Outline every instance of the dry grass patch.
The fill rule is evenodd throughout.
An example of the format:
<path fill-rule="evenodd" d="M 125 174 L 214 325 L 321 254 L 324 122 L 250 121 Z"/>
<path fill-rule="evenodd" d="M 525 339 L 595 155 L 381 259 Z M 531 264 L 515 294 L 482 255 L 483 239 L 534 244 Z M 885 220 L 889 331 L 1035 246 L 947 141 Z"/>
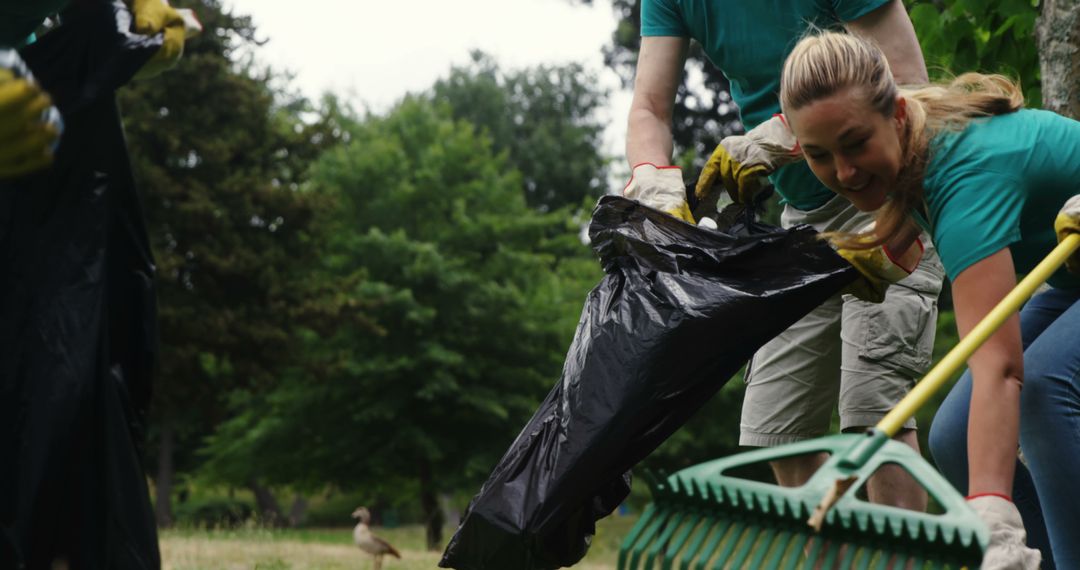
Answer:
<path fill-rule="evenodd" d="M 351 529 L 273 530 L 248 528 L 236 530 L 169 530 L 161 532 L 160 537 L 163 570 L 368 570 L 373 568 L 372 559 L 351 543 Z M 424 549 L 423 529 L 417 525 L 391 529 L 376 527 L 376 533 L 394 544 L 402 553 L 403 559 L 384 558 L 383 570 L 430 570 L 436 568 L 442 552 L 429 552 Z M 633 520 L 627 517 L 606 519 L 600 522 L 596 539 L 588 556 L 574 568 L 584 570 L 615 570 L 618 545 Z M 448 539 L 454 529 L 448 528 L 446 534 Z"/>

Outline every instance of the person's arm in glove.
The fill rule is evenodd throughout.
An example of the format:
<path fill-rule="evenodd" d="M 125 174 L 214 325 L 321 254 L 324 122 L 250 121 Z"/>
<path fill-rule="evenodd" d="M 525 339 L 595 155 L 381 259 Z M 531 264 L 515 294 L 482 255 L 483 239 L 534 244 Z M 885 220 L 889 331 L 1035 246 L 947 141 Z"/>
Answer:
<path fill-rule="evenodd" d="M 924 247 L 918 236 L 918 230 L 912 226 L 905 234 L 887 244 L 864 249 L 853 249 L 837 248 L 837 253 L 859 270 L 861 277 L 844 291 L 865 301 L 879 303 L 883 301 L 888 286 L 909 276 L 917 268 L 924 252 Z M 860 232 L 865 234 L 873 231 L 873 222 Z"/>
<path fill-rule="evenodd" d="M 686 187 L 682 178 L 681 169 L 676 166 L 667 166 L 659 167 L 650 163 L 643 163 L 634 167 L 631 179 L 622 192 L 625 197 L 636 200 L 646 206 L 662 211 L 691 224 L 695 223 L 686 200 Z"/>
<path fill-rule="evenodd" d="M 60 133 L 59 115 L 52 106 L 51 100 L 29 73 L 16 51 L 9 49 L 0 49 L 0 179 L 13 178 L 39 170 L 51 164 L 53 157 L 53 147 Z"/>
<path fill-rule="evenodd" d="M 132 32 L 150 36 L 163 33 L 163 45 L 153 58 L 140 69 L 136 77 L 141 78 L 153 77 L 172 67 L 182 57 L 185 40 L 202 31 L 202 26 L 191 10 L 172 8 L 166 0 L 126 0 L 133 17 Z"/>
<path fill-rule="evenodd" d="M 1080 233 L 1080 194 L 1068 199 L 1056 217 L 1054 226 L 1059 243 L 1063 238 L 1072 233 Z M 1066 266 L 1069 271 L 1075 273 L 1080 273 L 1080 254 L 1075 254 L 1066 261 Z"/>
<path fill-rule="evenodd" d="M 735 203 L 750 203 L 755 195 L 765 184 L 762 179 L 784 165 L 799 161 L 803 158 L 795 138 L 782 115 L 778 114 L 743 135 L 725 137 L 718 145 L 703 168 L 695 190 L 696 198 L 701 202 L 717 200 L 720 189 L 725 189 Z"/>
<path fill-rule="evenodd" d="M 622 192 L 624 196 L 638 201 L 646 206 L 666 212 L 686 222 L 693 223 L 693 218 L 686 200 L 686 189 L 680 168 L 670 165 L 673 144 L 671 130 L 671 120 L 676 91 L 681 78 L 689 39 L 675 37 L 643 37 L 639 54 L 632 102 L 629 114 L 626 146 L 627 158 L 632 167 L 632 177 Z"/>
<path fill-rule="evenodd" d="M 968 504 L 988 526 L 990 531 L 990 542 L 983 558 L 981 570 L 1037 570 L 1041 562 L 1041 554 L 1038 549 L 1029 548 L 1026 544 L 1026 534 L 1021 517 L 1014 503 L 1007 497 L 995 494 L 982 494 L 968 497 Z"/>

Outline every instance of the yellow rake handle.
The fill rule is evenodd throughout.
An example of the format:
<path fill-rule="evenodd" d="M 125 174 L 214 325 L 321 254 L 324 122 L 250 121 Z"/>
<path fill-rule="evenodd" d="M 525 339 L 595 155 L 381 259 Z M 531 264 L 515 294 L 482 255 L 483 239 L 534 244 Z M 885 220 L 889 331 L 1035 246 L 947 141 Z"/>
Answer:
<path fill-rule="evenodd" d="M 963 366 L 971 355 L 1033 294 L 1080 246 L 1080 234 L 1069 235 L 1042 261 L 965 336 L 875 427 L 891 437 L 896 435 L 906 421 L 958 370 Z"/>

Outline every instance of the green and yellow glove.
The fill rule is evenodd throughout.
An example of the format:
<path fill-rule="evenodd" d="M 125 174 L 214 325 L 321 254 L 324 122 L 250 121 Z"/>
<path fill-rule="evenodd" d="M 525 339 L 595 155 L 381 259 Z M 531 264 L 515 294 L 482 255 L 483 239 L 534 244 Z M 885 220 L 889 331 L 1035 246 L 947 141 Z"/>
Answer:
<path fill-rule="evenodd" d="M 802 159 L 795 137 L 788 127 L 782 115 L 778 114 L 743 135 L 726 137 L 715 149 L 702 171 L 695 190 L 695 195 L 699 201 L 717 200 L 720 188 L 725 189 L 735 203 L 750 203 L 765 184 L 762 179 L 782 166 Z"/>
<path fill-rule="evenodd" d="M 843 291 L 862 300 L 878 304 L 884 300 L 886 291 L 890 284 L 898 282 L 907 277 L 916 269 L 924 252 L 924 246 L 917 237 L 907 251 L 899 254 L 892 252 L 884 245 L 863 249 L 851 249 L 837 248 L 837 253 L 857 269 L 862 276 Z M 870 233 L 874 224 L 870 224 L 859 233 Z"/>
<path fill-rule="evenodd" d="M 51 164 L 53 157 L 53 149 L 60 133 L 59 113 L 55 110 L 49 97 L 29 74 L 16 51 L 8 49 L 0 49 L 0 179 L 13 178 L 39 170 Z"/>
<path fill-rule="evenodd" d="M 1059 243 L 1066 236 L 1072 233 L 1080 233 L 1080 195 L 1076 195 L 1067 200 L 1057 216 L 1054 225 Z M 1075 254 L 1066 261 L 1066 266 L 1069 271 L 1075 273 L 1080 273 L 1080 254 Z"/>
<path fill-rule="evenodd" d="M 202 31 L 202 26 L 191 10 L 171 8 L 167 0 L 126 0 L 133 16 L 132 32 L 148 36 L 160 33 L 164 35 L 163 45 L 155 55 L 137 73 L 136 78 L 146 78 L 155 76 L 172 67 L 182 57 L 185 40 L 192 37 Z"/>
<path fill-rule="evenodd" d="M 625 197 L 635 200 L 648 207 L 662 211 L 686 222 L 691 224 L 695 223 L 686 200 L 686 187 L 683 181 L 681 170 L 678 166 L 663 166 L 659 167 L 651 163 L 642 163 L 635 166 L 632 171 L 632 177 L 622 192 Z"/>

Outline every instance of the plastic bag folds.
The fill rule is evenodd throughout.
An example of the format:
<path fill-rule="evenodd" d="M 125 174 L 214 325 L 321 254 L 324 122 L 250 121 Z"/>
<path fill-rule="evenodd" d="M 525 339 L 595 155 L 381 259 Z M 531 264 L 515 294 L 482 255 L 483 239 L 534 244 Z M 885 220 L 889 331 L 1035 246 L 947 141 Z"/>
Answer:
<path fill-rule="evenodd" d="M 586 555 L 597 521 L 611 513 L 630 492 L 630 469 L 675 432 L 748 361 L 756 350 L 854 280 L 858 274 L 807 226 L 786 230 L 754 223 L 711 230 L 691 225 L 622 197 L 606 196 L 597 204 L 588 233 L 606 274 L 589 294 L 558 382 L 511 445 L 467 509 L 440 562 L 440 567 L 464 570 L 544 570 L 573 565 Z"/>
<path fill-rule="evenodd" d="M 83 570 L 144 570 L 160 568 L 156 528 L 141 460 L 153 366 L 158 351 L 153 261 L 114 94 L 160 47 L 162 38 L 130 34 L 131 15 L 122 1 L 73 2 L 58 25 L 19 53 L 61 112 L 65 127 L 51 168 L 22 178 L 0 182 L 0 463 L 0 568 L 69 568 Z"/>

